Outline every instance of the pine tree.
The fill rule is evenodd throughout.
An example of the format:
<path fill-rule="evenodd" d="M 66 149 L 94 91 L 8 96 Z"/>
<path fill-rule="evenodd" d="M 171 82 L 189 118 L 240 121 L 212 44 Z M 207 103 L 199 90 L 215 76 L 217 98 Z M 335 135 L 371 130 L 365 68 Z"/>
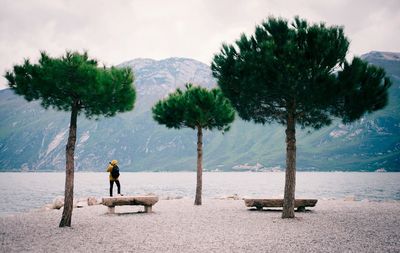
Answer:
<path fill-rule="evenodd" d="M 68 140 L 66 147 L 66 170 L 65 193 L 65 202 L 62 216 L 59 227 L 71 226 L 71 222 L 73 206 L 74 171 L 74 155 L 76 139 L 77 125 L 77 118 L 80 113 L 84 113 L 87 118 L 97 117 L 101 115 L 108 117 L 114 116 L 118 112 L 122 112 L 132 110 L 136 96 L 135 90 L 133 86 L 133 75 L 130 69 L 127 68 L 123 69 L 99 67 L 97 61 L 89 58 L 86 52 L 82 54 L 75 52 L 66 52 L 65 56 L 58 58 L 52 58 L 42 51 L 38 64 L 31 64 L 28 58 L 22 65 L 15 65 L 12 72 L 8 71 L 5 75 L 9 85 L 18 95 L 22 95 L 27 101 L 40 100 L 43 107 L 46 108 L 52 107 L 58 110 L 71 112 Z"/>
<path fill-rule="evenodd" d="M 214 129 L 225 131 L 229 131 L 229 124 L 233 122 L 235 113 L 228 99 L 224 97 L 219 89 L 208 90 L 204 88 L 194 86 L 188 83 L 184 91 L 178 89 L 173 93 L 169 95 L 166 99 L 158 101 L 152 108 L 153 116 L 154 120 L 168 128 L 173 128 L 180 129 L 185 127 L 197 130 L 197 180 L 195 200 L 194 205 L 202 205 L 202 200 L 201 196 L 202 192 L 202 158 L 203 150 L 202 145 L 203 129 L 213 130 Z"/>
<path fill-rule="evenodd" d="M 367 64 L 358 58 L 354 58 L 352 62 L 348 63 L 345 58 L 347 54 L 349 43 L 343 32 L 343 28 L 335 26 L 329 27 L 322 23 L 310 25 L 306 20 L 296 17 L 290 25 L 287 20 L 270 17 L 255 29 L 255 34 L 249 37 L 243 34 L 233 45 L 223 44 L 220 53 L 215 55 L 211 67 L 214 75 L 218 80 L 218 84 L 225 96 L 229 98 L 241 118 L 245 120 L 263 124 L 275 122 L 286 126 L 286 173 L 284 197 L 283 218 L 294 218 L 296 156 L 296 125 L 306 128 L 318 129 L 329 124 L 336 118 L 341 118 L 343 122 L 348 123 L 355 121 L 365 114 L 381 109 L 386 105 L 388 100 L 387 91 L 391 84 L 390 80 L 386 78 L 384 70 Z"/>

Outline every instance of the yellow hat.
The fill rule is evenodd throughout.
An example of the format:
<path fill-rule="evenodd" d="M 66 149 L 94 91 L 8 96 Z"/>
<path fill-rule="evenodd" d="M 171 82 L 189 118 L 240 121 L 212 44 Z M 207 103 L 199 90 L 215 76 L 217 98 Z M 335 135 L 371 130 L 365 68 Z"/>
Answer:
<path fill-rule="evenodd" d="M 112 160 L 111 163 L 111 165 L 117 165 L 118 161 L 116 160 Z"/>

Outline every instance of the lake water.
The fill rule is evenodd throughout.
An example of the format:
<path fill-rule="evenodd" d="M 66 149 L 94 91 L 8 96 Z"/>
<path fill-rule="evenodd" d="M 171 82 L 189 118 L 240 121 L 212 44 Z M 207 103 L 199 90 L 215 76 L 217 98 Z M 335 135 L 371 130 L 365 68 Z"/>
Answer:
<path fill-rule="evenodd" d="M 375 201 L 400 200 L 400 173 L 335 172 L 297 172 L 296 193 L 297 198 L 337 199 L 354 196 L 357 201 L 366 199 Z M 52 202 L 55 197 L 64 195 L 65 173 L 7 173 L 0 173 L 0 190 L 2 197 L 0 205 L 0 215 L 9 213 L 24 212 L 40 207 Z M 264 197 L 271 198 L 283 196 L 285 173 L 281 172 L 211 172 L 203 174 L 203 198 L 219 198 L 236 194 L 240 197 Z M 194 199 L 196 180 L 196 172 L 184 172 L 134 173 L 122 172 L 120 179 L 123 194 L 127 195 L 134 194 L 145 194 L 152 193 L 164 198 L 172 198 L 181 197 Z M 75 173 L 75 186 L 74 191 L 76 199 L 91 196 L 100 197 L 108 195 L 109 184 L 108 179 L 108 173 L 89 172 L 85 173 Z M 116 188 L 114 184 L 114 191 L 116 194 Z"/>

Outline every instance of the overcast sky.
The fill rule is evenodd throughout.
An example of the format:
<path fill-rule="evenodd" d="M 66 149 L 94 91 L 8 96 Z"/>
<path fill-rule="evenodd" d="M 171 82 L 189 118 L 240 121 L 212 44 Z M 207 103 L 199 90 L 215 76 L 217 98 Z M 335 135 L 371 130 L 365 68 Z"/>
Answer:
<path fill-rule="evenodd" d="M 359 55 L 374 50 L 400 52 L 400 0 L 292 0 L 120 0 L 0 0 L 0 72 L 1 76 L 15 64 L 20 64 L 25 57 L 36 61 L 41 50 L 46 50 L 51 56 L 60 56 L 67 50 L 88 50 L 91 56 L 108 65 L 114 65 L 136 58 L 145 58 L 162 59 L 170 57 L 183 57 L 192 58 L 210 65 L 213 55 L 219 51 L 222 42 L 231 43 L 238 39 L 241 33 L 252 34 L 255 26 L 271 15 L 291 19 L 296 15 L 313 22 L 324 22 L 329 25 L 341 25 L 345 27 L 345 33 L 351 42 L 350 47 L 350 55 Z M 0 77 L 0 88 L 6 88 L 6 78 Z"/>

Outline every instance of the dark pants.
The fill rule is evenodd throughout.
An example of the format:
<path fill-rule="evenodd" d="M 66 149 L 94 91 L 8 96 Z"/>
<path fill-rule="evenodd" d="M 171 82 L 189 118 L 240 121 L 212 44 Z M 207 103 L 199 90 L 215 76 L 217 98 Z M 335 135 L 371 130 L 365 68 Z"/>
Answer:
<path fill-rule="evenodd" d="M 113 194 L 113 186 L 114 182 L 116 183 L 118 190 L 118 194 L 120 194 L 120 190 L 121 186 L 120 188 L 120 183 L 118 179 L 114 181 L 111 181 L 110 179 L 110 195 L 112 198 Z"/>

